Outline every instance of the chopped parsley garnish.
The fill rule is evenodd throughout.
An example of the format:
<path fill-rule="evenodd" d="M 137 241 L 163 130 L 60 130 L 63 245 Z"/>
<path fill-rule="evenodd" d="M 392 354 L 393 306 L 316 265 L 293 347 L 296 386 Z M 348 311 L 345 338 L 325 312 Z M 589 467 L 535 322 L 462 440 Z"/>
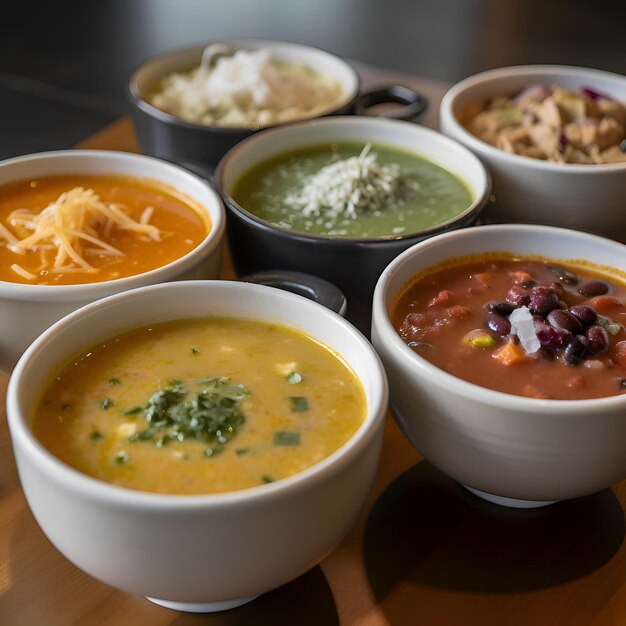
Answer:
<path fill-rule="evenodd" d="M 286 377 L 286 381 L 290 384 L 297 384 L 301 382 L 302 381 L 302 377 L 299 373 L 295 372 L 290 372 Z"/>
<path fill-rule="evenodd" d="M 122 414 L 126 416 L 132 415 L 136 415 L 144 411 L 144 407 L 142 406 L 136 406 L 129 409 L 122 411 Z"/>
<path fill-rule="evenodd" d="M 194 346 L 191 347 L 191 352 L 194 356 L 199 354 L 199 350 Z"/>
<path fill-rule="evenodd" d="M 90 435 L 90 439 L 95 442 L 101 441 L 104 437 L 99 431 L 95 430 Z"/>
<path fill-rule="evenodd" d="M 308 401 L 306 397 L 296 396 L 290 396 L 289 399 L 291 403 L 291 408 L 292 412 L 306 412 L 309 408 Z"/>
<path fill-rule="evenodd" d="M 296 446 L 300 445 L 301 436 L 299 432 L 287 431 L 278 431 L 274 434 L 274 438 L 273 442 L 275 446 Z"/>
<path fill-rule="evenodd" d="M 173 441 L 195 440 L 206 444 L 205 456 L 214 456 L 220 452 L 225 444 L 234 437 L 245 421 L 245 417 L 240 410 L 241 401 L 250 393 L 243 385 L 230 383 L 230 379 L 222 377 L 215 377 L 196 382 L 203 387 L 200 391 L 189 393 L 180 380 L 170 381 L 169 385 L 160 389 L 153 394 L 145 405 L 131 409 L 134 413 L 143 413 L 148 425 L 146 429 L 138 431 L 128 438 L 128 442 L 151 441 L 158 447 L 162 447 Z"/>
<path fill-rule="evenodd" d="M 249 454 L 250 450 L 249 448 L 242 448 L 235 450 L 236 455 L 241 456 L 248 454 Z"/>
<path fill-rule="evenodd" d="M 107 397 L 102 400 L 100 404 L 101 408 L 101 409 L 106 410 L 110 408 L 114 403 L 112 399 Z"/>
<path fill-rule="evenodd" d="M 115 455 L 114 459 L 115 463 L 120 464 L 126 464 L 129 459 L 129 455 L 125 452 L 120 452 Z"/>
<path fill-rule="evenodd" d="M 274 479 L 271 477 L 267 475 L 263 475 L 261 478 L 262 483 L 267 484 L 274 482 Z"/>
<path fill-rule="evenodd" d="M 111 386 L 116 386 L 121 384 L 121 380 L 118 378 L 113 377 L 108 380 L 108 384 Z"/>

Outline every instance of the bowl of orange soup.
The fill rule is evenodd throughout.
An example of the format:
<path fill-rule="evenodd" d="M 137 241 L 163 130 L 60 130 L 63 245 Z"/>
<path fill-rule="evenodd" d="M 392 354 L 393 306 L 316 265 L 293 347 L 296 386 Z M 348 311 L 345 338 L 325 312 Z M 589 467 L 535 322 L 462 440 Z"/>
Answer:
<path fill-rule="evenodd" d="M 504 505 L 529 507 L 592 494 L 626 477 L 626 252 L 622 244 L 581 232 L 543 226 L 502 225 L 481 227 L 433 238 L 406 251 L 388 266 L 378 282 L 374 298 L 372 338 L 389 375 L 393 414 L 405 434 L 417 449 L 438 468 L 484 498 Z"/>
<path fill-rule="evenodd" d="M 377 354 L 360 333 L 338 315 L 300 296 L 261 285 L 223 281 L 182 281 L 133 290 L 94 302 L 58 321 L 32 344 L 15 367 L 8 392 L 8 418 L 20 479 L 33 514 L 51 542 L 73 563 L 104 583 L 175 609 L 200 612 L 223 610 L 244 603 L 299 576 L 325 557 L 340 541 L 356 521 L 376 473 L 387 401 L 387 381 Z"/>
<path fill-rule="evenodd" d="M 154 283 L 186 278 L 216 278 L 218 274 L 224 225 L 224 210 L 219 198 L 206 182 L 178 166 L 148 157 L 121 152 L 80 150 L 43 153 L 0 162 L 0 328 L 0 367 L 10 368 L 33 339 L 55 321 L 86 303 L 121 291 Z"/>

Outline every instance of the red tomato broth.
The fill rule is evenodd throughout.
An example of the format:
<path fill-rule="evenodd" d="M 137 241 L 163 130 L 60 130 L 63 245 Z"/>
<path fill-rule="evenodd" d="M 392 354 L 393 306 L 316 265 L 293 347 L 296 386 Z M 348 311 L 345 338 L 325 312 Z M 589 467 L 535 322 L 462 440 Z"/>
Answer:
<path fill-rule="evenodd" d="M 585 261 L 558 261 L 537 257 L 518 258 L 503 252 L 452 259 L 419 273 L 400 293 L 390 310 L 390 319 L 397 332 L 416 353 L 446 372 L 477 385 L 510 394 L 546 399 L 577 400 L 613 396 L 626 392 L 626 273 L 611 268 L 595 266 Z M 559 299 L 568 306 L 597 304 L 599 314 L 622 325 L 616 335 L 608 334 L 609 348 L 604 354 L 586 354 L 577 365 L 566 365 L 561 350 L 542 346 L 536 353 L 527 354 L 522 350 L 516 337 L 495 332 L 487 326 L 487 302 L 504 301 L 511 287 L 530 290 L 527 274 L 538 285 L 561 284 Z M 604 281 L 612 286 L 609 294 L 586 298 L 576 290 L 590 280 Z M 578 284 L 568 284 L 560 280 L 551 265 L 563 268 L 578 278 Z M 463 340 L 472 332 L 486 338 L 484 347 L 470 345 Z M 494 359 L 497 350 L 508 353 Z"/>

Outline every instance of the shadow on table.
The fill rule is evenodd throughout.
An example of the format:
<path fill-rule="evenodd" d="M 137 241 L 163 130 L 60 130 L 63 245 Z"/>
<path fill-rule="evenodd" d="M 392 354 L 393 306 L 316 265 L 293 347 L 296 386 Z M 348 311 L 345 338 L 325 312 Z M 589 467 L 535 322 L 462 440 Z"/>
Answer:
<path fill-rule="evenodd" d="M 610 489 L 591 496 L 564 502 L 540 509 L 522 510 L 496 506 L 475 497 L 427 463 L 423 462 L 408 470 L 387 487 L 370 512 L 366 525 L 364 541 L 364 560 L 372 591 L 380 602 L 396 587 L 404 582 L 458 591 L 492 593 L 524 592 L 564 583 L 590 573 L 604 564 L 617 552 L 624 538 L 625 524 L 622 507 Z"/>
<path fill-rule="evenodd" d="M 0 586 L 0 624 L 8 626 L 32 626 L 42 624 L 49 626 L 66 626 L 70 624 L 114 624 L 118 626 L 138 626 L 139 624 L 189 626 L 203 624 L 213 626 L 339 626 L 339 620 L 333 596 L 322 569 L 317 566 L 290 583 L 261 596 L 247 605 L 225 612 L 210 614 L 192 614 L 173 611 L 156 605 L 143 598 L 117 591 L 81 572 L 61 555 L 48 541 L 24 503 L 7 546 L 9 551 L 7 579 L 11 583 L 2 591 Z M 0 558 L 3 547 L 0 542 Z"/>

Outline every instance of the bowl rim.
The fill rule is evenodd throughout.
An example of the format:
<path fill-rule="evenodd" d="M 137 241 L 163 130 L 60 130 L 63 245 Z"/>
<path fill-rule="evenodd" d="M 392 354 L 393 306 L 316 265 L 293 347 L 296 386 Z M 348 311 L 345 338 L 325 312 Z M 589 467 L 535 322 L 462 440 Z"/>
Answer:
<path fill-rule="evenodd" d="M 359 74 L 354 66 L 350 61 L 323 48 L 295 42 L 261 38 L 219 38 L 190 45 L 182 46 L 151 55 L 134 68 L 127 84 L 127 93 L 131 102 L 140 110 L 163 123 L 181 126 L 190 130 L 235 135 L 254 133 L 299 122 L 335 114 L 339 111 L 351 105 L 360 93 L 362 82 Z M 236 45 L 248 44 L 257 45 L 259 49 L 276 45 L 313 50 L 327 55 L 345 66 L 353 75 L 355 82 L 354 91 L 346 90 L 336 105 L 324 112 L 311 117 L 303 118 L 293 121 L 280 122 L 261 127 L 243 126 L 238 127 L 213 125 L 196 123 L 185 120 L 178 116 L 167 112 L 149 103 L 142 95 L 137 83 L 138 74 L 151 65 L 155 65 L 166 58 L 178 56 L 196 49 L 202 49 L 217 43 L 228 43 Z"/>
<path fill-rule="evenodd" d="M 358 116 L 349 117 L 341 116 L 328 116 L 289 124 L 283 127 L 265 129 L 243 140 L 229 150 L 219 162 L 215 170 L 214 183 L 227 208 L 257 227 L 267 231 L 275 232 L 296 240 L 310 242 L 332 242 L 344 244 L 382 244 L 403 241 L 430 236 L 450 229 L 457 225 L 463 224 L 473 217 L 477 218 L 490 201 L 492 193 L 492 181 L 490 172 L 475 154 L 456 140 L 432 129 L 406 121 L 389 119 L 382 117 Z M 313 126 L 360 126 L 358 125 L 372 126 L 381 125 L 419 134 L 423 134 L 427 139 L 437 141 L 458 150 L 478 167 L 485 179 L 484 189 L 478 193 L 469 206 L 460 213 L 444 222 L 418 231 L 395 235 L 384 235 L 376 237 L 356 237 L 321 235 L 290 230 L 279 226 L 261 218 L 239 205 L 225 188 L 224 179 L 226 170 L 242 151 L 257 150 L 256 143 L 271 140 L 271 136 L 276 133 L 299 133 L 301 129 Z M 462 173 L 455 172 L 438 165 L 463 183 L 467 187 Z M 431 162 L 428 152 L 410 152 L 418 157 Z M 321 144 L 310 143 L 301 145 L 301 149 Z M 395 146 L 391 143 L 386 145 Z"/>
<path fill-rule="evenodd" d="M 478 73 L 464 79 L 453 85 L 445 94 L 440 105 L 440 124 L 449 124 L 456 137 L 465 145 L 482 156 L 491 159 L 500 159 L 505 163 L 513 167 L 527 167 L 533 170 L 564 173 L 569 172 L 578 174 L 593 175 L 593 172 L 625 172 L 626 162 L 618 163 L 586 164 L 558 163 L 507 152 L 489 144 L 471 133 L 461 124 L 453 110 L 457 98 L 465 92 L 481 84 L 489 83 L 494 80 L 520 76 L 534 77 L 538 78 L 552 74 L 558 74 L 563 76 L 587 78 L 591 81 L 595 79 L 605 79 L 623 82 L 626 90 L 626 77 L 613 72 L 576 66 L 545 64 L 519 65 L 496 68 Z"/>
<path fill-rule="evenodd" d="M 393 302 L 399 292 L 390 293 L 389 283 L 395 274 L 408 265 L 425 250 L 445 241 L 453 251 L 456 238 L 479 236 L 478 232 L 488 232 L 495 243 L 500 235 L 508 233 L 525 233 L 530 237 L 537 233 L 547 233 L 557 237 L 572 237 L 598 243 L 614 249 L 616 254 L 626 255 L 626 249 L 623 244 L 581 231 L 550 226 L 519 224 L 496 224 L 458 230 L 428 239 L 413 246 L 396 257 L 384 270 L 377 283 L 373 299 L 373 323 L 384 336 L 390 350 L 402 358 L 405 368 L 411 370 L 413 376 L 418 374 L 439 387 L 453 389 L 454 393 L 467 399 L 499 408 L 566 419 L 573 414 L 579 415 L 623 406 L 626 412 L 626 394 L 580 400 L 562 400 L 533 398 L 490 389 L 462 379 L 434 365 L 412 350 L 401 338 L 391 323 L 386 302 L 388 298 Z M 454 253 L 447 258 L 456 258 Z"/>
<path fill-rule="evenodd" d="M 204 238 L 192 249 L 182 256 L 177 258 L 166 264 L 141 273 L 116 279 L 89 283 L 58 285 L 48 285 L 30 284 L 0 280 L 0 297 L 19 299 L 49 299 L 53 301 L 76 298 L 89 292 L 96 296 L 102 292 L 106 292 L 129 289 L 159 280 L 168 280 L 191 267 L 198 256 L 202 259 L 211 254 L 221 243 L 226 227 L 225 208 L 221 197 L 207 181 L 180 165 L 150 156 L 122 151 L 70 149 L 35 153 L 0 161 L 0 170 L 17 163 L 44 162 L 48 160 L 80 158 L 84 160 L 94 160 L 105 159 L 113 164 L 117 161 L 130 160 L 140 163 L 146 162 L 163 170 L 168 170 L 181 178 L 186 178 L 203 187 L 205 192 L 211 197 L 214 206 L 211 210 L 202 202 L 177 189 L 174 185 L 169 185 L 184 196 L 189 196 L 193 203 L 205 210 L 209 228 Z M 79 176 L 83 173 L 79 167 L 66 170 Z M 145 179 L 162 182 L 152 176 L 145 176 Z M 130 178 L 141 179 L 141 175 L 131 175 Z M 118 175 L 128 176 L 123 172 L 111 172 Z M 58 175 L 50 174 L 41 177 Z"/>
<path fill-rule="evenodd" d="M 388 384 L 386 374 L 379 356 L 371 345 L 355 327 L 333 311 L 302 296 L 271 287 L 237 281 L 211 280 L 193 280 L 151 285 L 112 295 L 86 305 L 64 317 L 41 334 L 24 353 L 17 364 L 9 381 L 7 392 L 7 420 L 14 447 L 19 445 L 32 463 L 65 489 L 91 500 L 98 500 L 108 504 L 155 511 L 200 510 L 250 505 L 260 498 L 267 500 L 279 499 L 326 479 L 345 467 L 367 448 L 384 422 L 388 406 Z M 63 462 L 37 440 L 29 423 L 30 417 L 22 413 L 19 397 L 21 388 L 29 383 L 23 375 L 55 334 L 71 332 L 72 326 L 86 316 L 102 317 L 121 302 L 134 299 L 139 302 L 147 295 L 161 291 L 165 295 L 188 289 L 199 290 L 246 290 L 253 297 L 267 297 L 276 303 L 277 310 L 281 300 L 291 301 L 300 307 L 310 308 L 312 314 L 326 316 L 327 323 L 335 325 L 371 357 L 372 379 L 377 381 L 363 421 L 349 439 L 330 455 L 301 471 L 272 483 L 227 492 L 207 494 L 163 494 L 118 486 L 85 474 Z M 192 319 L 183 316 L 172 319 Z M 48 378 L 41 388 L 50 382 Z M 73 354 L 68 353 L 65 360 Z"/>

